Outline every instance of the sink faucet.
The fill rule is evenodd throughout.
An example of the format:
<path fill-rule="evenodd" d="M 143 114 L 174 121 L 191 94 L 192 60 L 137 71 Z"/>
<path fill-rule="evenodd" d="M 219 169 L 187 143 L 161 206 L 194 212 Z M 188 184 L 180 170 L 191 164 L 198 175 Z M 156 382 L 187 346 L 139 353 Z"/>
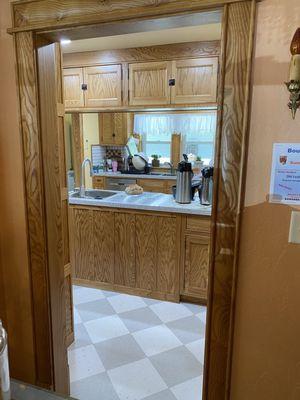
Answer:
<path fill-rule="evenodd" d="M 81 170 L 81 176 L 80 193 L 80 197 L 85 197 L 86 186 L 85 175 L 85 168 L 86 164 L 89 164 L 90 170 L 90 175 L 92 178 L 93 174 L 92 163 L 90 159 L 86 157 L 82 163 Z"/>
<path fill-rule="evenodd" d="M 166 162 L 164 163 L 170 166 L 170 172 L 173 176 L 174 172 L 174 167 L 173 163 L 169 162 Z"/>

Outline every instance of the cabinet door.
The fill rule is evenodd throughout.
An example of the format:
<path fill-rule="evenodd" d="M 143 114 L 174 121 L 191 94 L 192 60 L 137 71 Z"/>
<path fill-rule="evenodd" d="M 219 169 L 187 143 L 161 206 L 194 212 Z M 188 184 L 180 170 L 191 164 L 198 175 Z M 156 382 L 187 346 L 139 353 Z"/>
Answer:
<path fill-rule="evenodd" d="M 115 284 L 128 287 L 136 287 L 136 269 L 135 248 L 136 244 L 135 233 L 135 214 L 119 213 L 115 213 L 115 229 L 114 233 L 115 239 Z"/>
<path fill-rule="evenodd" d="M 209 254 L 209 238 L 204 236 L 192 236 L 188 235 L 185 239 L 185 251 L 184 274 L 184 295 L 195 297 L 203 301 L 207 301 L 208 276 Z"/>
<path fill-rule="evenodd" d="M 94 258 L 94 273 L 96 281 L 101 282 L 113 284 L 114 282 L 114 217 L 114 213 L 109 211 L 97 211 L 93 211 L 93 236 L 94 246 L 93 250 Z"/>
<path fill-rule="evenodd" d="M 66 108 L 77 108 L 84 107 L 84 93 L 82 89 L 83 79 L 83 68 L 68 68 L 63 70 L 64 94 L 64 102 Z"/>
<path fill-rule="evenodd" d="M 171 100 L 172 104 L 183 104 L 216 102 L 217 90 L 218 60 L 217 56 L 210 58 L 205 58 L 177 61 L 173 61 L 172 66 L 172 76 L 175 80 L 175 86 L 172 86 L 171 91 Z"/>
<path fill-rule="evenodd" d="M 94 175 L 92 179 L 93 185 L 93 189 L 105 189 L 106 185 L 105 178 L 103 177 L 95 176 Z"/>
<path fill-rule="evenodd" d="M 122 146 L 126 145 L 127 139 L 127 124 L 126 113 L 99 113 L 99 140 L 101 145 L 110 146 Z"/>
<path fill-rule="evenodd" d="M 150 63 L 129 64 L 129 105 L 159 105 L 170 104 L 170 91 L 169 80 L 171 76 L 171 62 L 148 62 Z"/>
<path fill-rule="evenodd" d="M 113 107 L 122 105 L 122 80 L 121 65 L 110 65 L 108 66 L 88 67 L 84 68 L 84 81 L 87 85 L 87 89 L 84 93 L 85 99 L 85 106 L 90 108 L 95 107 Z"/>

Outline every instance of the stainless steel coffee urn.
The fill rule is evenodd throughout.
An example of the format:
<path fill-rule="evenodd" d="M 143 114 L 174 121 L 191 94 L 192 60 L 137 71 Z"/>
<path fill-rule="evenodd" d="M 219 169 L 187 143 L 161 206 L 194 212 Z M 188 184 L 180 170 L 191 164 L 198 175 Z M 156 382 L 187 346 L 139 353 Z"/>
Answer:
<path fill-rule="evenodd" d="M 8 354 L 7 335 L 2 325 L 2 321 L 0 319 L 0 400 L 9 400 L 11 399 L 10 394 L 10 380 L 9 371 Z"/>
<path fill-rule="evenodd" d="M 202 205 L 206 205 L 208 206 L 212 204 L 213 188 L 213 174 L 214 168 L 212 167 L 207 167 L 202 170 L 202 182 L 199 193 L 200 199 L 200 201 Z"/>
<path fill-rule="evenodd" d="M 186 204 L 191 203 L 192 197 L 191 192 L 192 194 L 192 181 L 193 175 L 192 166 L 190 162 L 188 162 L 188 158 L 186 154 L 183 154 L 184 160 L 178 164 L 177 177 L 176 191 L 176 195 L 175 199 L 177 203 Z"/>

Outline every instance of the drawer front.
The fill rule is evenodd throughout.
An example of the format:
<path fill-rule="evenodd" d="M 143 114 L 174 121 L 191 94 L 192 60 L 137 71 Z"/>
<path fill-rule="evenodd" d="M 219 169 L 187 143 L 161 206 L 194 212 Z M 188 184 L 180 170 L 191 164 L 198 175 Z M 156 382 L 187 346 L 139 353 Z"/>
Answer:
<path fill-rule="evenodd" d="M 153 179 L 142 179 L 138 180 L 138 185 L 142 187 L 143 187 L 144 191 L 148 192 L 152 192 L 165 193 L 165 183 L 163 180 Z"/>
<path fill-rule="evenodd" d="M 211 218 L 209 217 L 205 217 L 201 216 L 201 217 L 196 216 L 186 217 L 186 230 L 190 232 L 197 233 L 201 233 L 206 235 L 210 235 L 211 229 Z"/>

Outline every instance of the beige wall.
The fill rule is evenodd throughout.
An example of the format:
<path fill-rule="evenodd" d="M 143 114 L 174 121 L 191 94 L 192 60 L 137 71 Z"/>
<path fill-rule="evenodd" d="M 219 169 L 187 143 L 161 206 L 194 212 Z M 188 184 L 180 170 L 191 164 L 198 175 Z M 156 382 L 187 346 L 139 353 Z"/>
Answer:
<path fill-rule="evenodd" d="M 292 207 L 268 204 L 267 199 L 269 188 L 272 148 L 273 142 L 300 142 L 300 110 L 294 122 L 287 107 L 288 95 L 284 82 L 288 79 L 288 73 L 290 56 L 289 49 L 291 39 L 296 29 L 300 24 L 300 0 L 265 0 L 258 5 L 258 23 L 254 67 L 254 81 L 246 192 L 246 206 L 243 217 L 242 236 L 238 283 L 236 320 L 232 383 L 232 400 L 293 400 L 300 399 L 300 311 L 300 245 L 287 244 L 291 211 Z"/>
<path fill-rule="evenodd" d="M 0 261 L 3 272 L 3 281 L 5 288 L 4 292 L 6 309 L 5 325 L 8 330 L 9 340 L 10 364 L 13 377 L 26 380 L 34 383 L 34 356 L 33 352 L 32 311 L 30 292 L 30 283 L 28 271 L 27 240 L 25 220 L 25 209 L 22 170 L 21 145 L 19 132 L 18 105 L 15 81 L 15 65 L 12 38 L 6 34 L 6 29 L 11 26 L 9 0 L 0 0 L 0 27 L 1 31 L 0 42 L 0 86 L 1 90 L 0 103 L 0 180 L 1 184 L 0 207 L 0 220 L 1 224 L 0 235 Z M 0 303 L 3 303 L 4 298 L 0 295 Z M 11 296 L 12 291 L 19 294 Z M 2 308 L 0 304 L 0 313 Z"/>

